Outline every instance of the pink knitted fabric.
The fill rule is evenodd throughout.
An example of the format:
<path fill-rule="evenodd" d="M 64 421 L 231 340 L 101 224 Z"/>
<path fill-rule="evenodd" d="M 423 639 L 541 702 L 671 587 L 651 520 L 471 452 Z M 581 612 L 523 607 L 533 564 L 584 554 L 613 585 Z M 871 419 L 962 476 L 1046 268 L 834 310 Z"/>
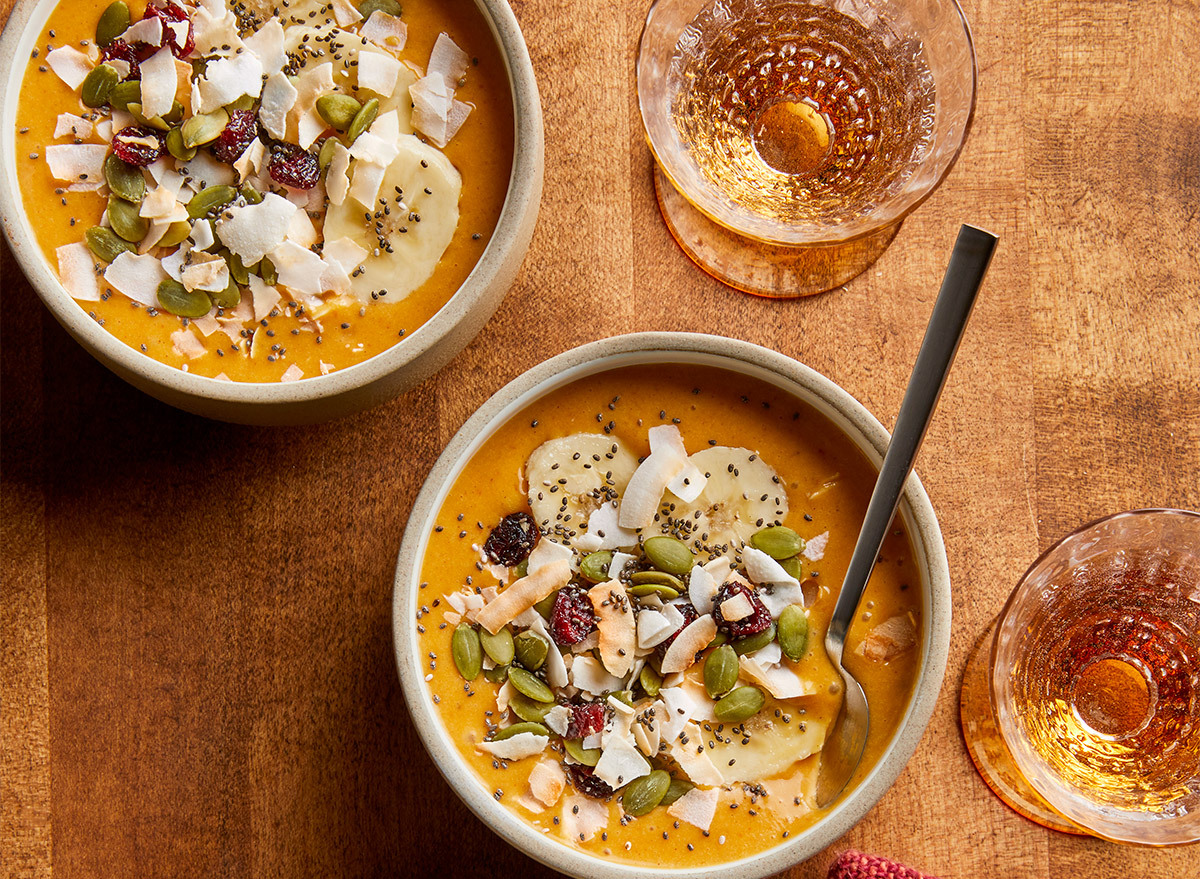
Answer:
<path fill-rule="evenodd" d="M 870 855 L 853 850 L 848 850 L 840 855 L 830 868 L 827 879 L 936 879 L 934 877 L 880 856 Z"/>

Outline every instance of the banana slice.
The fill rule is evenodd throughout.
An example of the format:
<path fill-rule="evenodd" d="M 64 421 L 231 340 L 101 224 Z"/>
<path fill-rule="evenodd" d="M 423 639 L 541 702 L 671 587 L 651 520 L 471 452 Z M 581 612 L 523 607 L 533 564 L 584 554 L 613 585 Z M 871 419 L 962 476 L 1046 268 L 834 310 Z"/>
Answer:
<path fill-rule="evenodd" d="M 758 782 L 784 773 L 797 762 L 819 751 L 824 742 L 829 720 L 808 714 L 801 715 L 795 705 L 768 698 L 766 705 L 752 718 L 739 726 L 743 734 L 729 733 L 728 727 L 719 738 L 706 730 L 709 757 L 727 784 L 739 782 Z M 786 715 L 790 722 L 782 722 Z"/>
<path fill-rule="evenodd" d="M 707 479 L 704 489 L 694 501 L 683 502 L 668 491 L 662 509 L 663 529 L 699 546 L 711 555 L 736 553 L 760 528 L 783 522 L 789 510 L 786 488 L 773 469 L 749 449 L 717 446 L 704 449 L 690 456 L 688 461 L 697 466 Z"/>
<path fill-rule="evenodd" d="M 378 195 L 388 201 L 369 213 L 353 197 L 347 196 L 341 205 L 330 205 L 325 218 L 324 237 L 327 242 L 347 237 L 369 250 L 362 271 L 350 281 L 360 299 L 369 300 L 374 292 L 387 296 L 389 301 L 401 299 L 428 279 L 451 241 L 459 220 L 458 204 L 462 183 L 460 173 L 442 153 L 411 135 L 401 135 L 398 143 L 399 153 L 386 169 Z M 367 173 L 373 166 L 360 164 L 356 159 L 352 164 L 352 174 Z"/>
<path fill-rule="evenodd" d="M 536 521 L 543 532 L 554 539 L 569 538 L 603 501 L 619 498 L 638 464 L 637 458 L 616 439 L 608 435 L 583 433 L 550 440 L 535 449 L 526 463 L 525 474 L 528 481 L 528 498 Z"/>

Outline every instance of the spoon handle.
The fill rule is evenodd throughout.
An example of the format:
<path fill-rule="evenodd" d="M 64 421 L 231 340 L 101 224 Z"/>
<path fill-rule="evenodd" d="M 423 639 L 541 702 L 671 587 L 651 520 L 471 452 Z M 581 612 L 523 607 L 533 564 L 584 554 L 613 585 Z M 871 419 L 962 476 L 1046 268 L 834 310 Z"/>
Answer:
<path fill-rule="evenodd" d="M 827 650 L 835 660 L 841 659 L 845 635 L 870 576 L 907 479 L 941 393 L 998 239 L 990 233 L 964 224 L 960 230 L 898 415 L 896 423 L 832 617 L 826 639 Z"/>

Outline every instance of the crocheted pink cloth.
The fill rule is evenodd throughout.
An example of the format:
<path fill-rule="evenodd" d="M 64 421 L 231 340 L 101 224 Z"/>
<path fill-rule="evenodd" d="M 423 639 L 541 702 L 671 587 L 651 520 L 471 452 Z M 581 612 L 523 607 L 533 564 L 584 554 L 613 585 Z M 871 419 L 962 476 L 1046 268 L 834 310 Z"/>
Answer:
<path fill-rule="evenodd" d="M 831 866 L 828 875 L 828 879 L 936 879 L 934 877 L 880 856 L 870 855 L 850 850 L 841 854 Z"/>

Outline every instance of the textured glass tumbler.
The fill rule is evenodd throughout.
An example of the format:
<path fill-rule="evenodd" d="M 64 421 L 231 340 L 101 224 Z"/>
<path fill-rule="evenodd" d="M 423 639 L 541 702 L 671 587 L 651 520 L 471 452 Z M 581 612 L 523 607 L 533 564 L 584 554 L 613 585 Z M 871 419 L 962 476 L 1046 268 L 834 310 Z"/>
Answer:
<path fill-rule="evenodd" d="M 956 0 L 657 0 L 648 13 L 637 58 L 637 86 L 641 115 L 656 163 L 655 190 L 668 227 L 684 251 L 708 273 L 736 289 L 764 296 L 791 297 L 821 292 L 847 282 L 875 261 L 893 239 L 903 219 L 935 190 L 958 158 L 974 111 L 976 68 L 969 27 Z"/>
<path fill-rule="evenodd" d="M 1144 510 L 1113 515 L 1084 527 L 1050 548 L 1025 574 L 995 624 L 983 638 L 963 677 L 962 722 L 968 749 L 989 786 L 1021 813 L 1055 829 L 1088 833 L 1119 842 L 1166 845 L 1200 841 L 1200 514 L 1175 510 Z"/>

